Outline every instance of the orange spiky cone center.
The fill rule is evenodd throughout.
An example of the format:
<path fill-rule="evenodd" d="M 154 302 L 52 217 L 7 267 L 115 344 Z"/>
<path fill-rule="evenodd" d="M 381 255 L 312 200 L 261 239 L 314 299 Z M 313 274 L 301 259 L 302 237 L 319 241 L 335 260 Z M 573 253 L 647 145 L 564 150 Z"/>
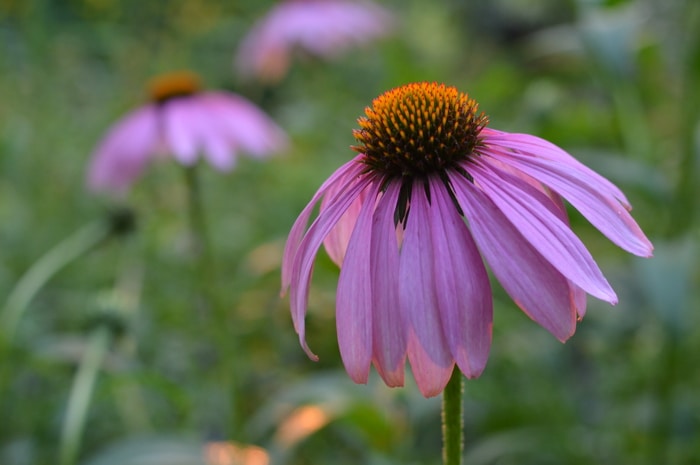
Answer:
<path fill-rule="evenodd" d="M 418 177 L 448 169 L 473 156 L 474 150 L 480 142 L 480 133 L 489 120 L 483 113 L 477 114 L 478 104 L 466 94 L 459 92 L 456 88 L 436 83 L 421 82 L 409 84 L 391 90 L 374 99 L 371 106 L 365 109 L 365 116 L 358 118 L 360 128 L 352 132 L 359 144 L 351 148 L 365 155 L 364 162 L 372 169 L 390 177 Z"/>

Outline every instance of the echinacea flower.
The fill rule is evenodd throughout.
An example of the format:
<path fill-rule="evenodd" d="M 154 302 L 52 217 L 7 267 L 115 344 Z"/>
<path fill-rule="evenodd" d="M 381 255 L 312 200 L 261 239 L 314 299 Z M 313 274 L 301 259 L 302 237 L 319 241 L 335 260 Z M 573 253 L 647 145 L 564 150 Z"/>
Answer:
<path fill-rule="evenodd" d="M 279 3 L 262 19 L 255 25 L 244 39 L 237 53 L 235 60 L 236 68 L 241 75 L 248 77 L 255 76 L 265 81 L 277 81 L 284 75 L 289 67 L 291 56 L 296 48 L 318 57 L 329 58 L 337 55 L 352 45 L 362 44 L 385 35 L 392 27 L 392 17 L 389 12 L 378 6 L 367 2 L 357 2 L 350 0 L 287 0 Z"/>
<path fill-rule="evenodd" d="M 88 170 L 88 185 L 92 190 L 119 193 L 125 191 L 144 170 L 151 160 L 166 155 L 171 155 L 183 165 L 193 165 L 201 155 L 217 170 L 226 171 L 233 169 L 239 150 L 259 158 L 280 150 L 286 145 L 286 135 L 265 113 L 245 98 L 229 92 L 201 90 L 197 76 L 188 72 L 179 72 L 158 77 L 152 81 L 150 88 L 151 102 L 130 112 L 112 127 L 93 153 Z"/>
<path fill-rule="evenodd" d="M 372 363 L 388 386 L 403 386 L 405 360 L 409 360 L 418 388 L 425 397 L 438 395 L 448 382 L 455 364 L 468 378 L 479 377 L 487 362 L 492 332 L 492 295 L 484 260 L 507 293 L 527 315 L 563 342 L 571 336 L 585 311 L 586 293 L 615 305 L 618 298 L 587 249 L 569 227 L 563 197 L 617 246 L 637 256 L 651 257 L 652 245 L 628 212 L 630 206 L 622 191 L 555 145 L 532 135 L 509 133 L 487 128 L 487 117 L 477 113 L 477 103 L 453 87 L 432 83 L 415 83 L 393 89 L 375 99 L 354 132 L 359 155 L 338 169 L 319 189 L 292 227 L 284 252 L 282 272 L 282 291 L 290 290 L 291 315 L 302 346 L 311 358 L 316 358 L 305 342 L 305 317 L 314 258 L 323 242 L 331 258 L 341 266 L 336 299 L 337 336 L 342 360 L 349 375 L 356 383 L 366 383 Z M 315 205 L 322 201 L 317 219 L 306 229 Z"/>

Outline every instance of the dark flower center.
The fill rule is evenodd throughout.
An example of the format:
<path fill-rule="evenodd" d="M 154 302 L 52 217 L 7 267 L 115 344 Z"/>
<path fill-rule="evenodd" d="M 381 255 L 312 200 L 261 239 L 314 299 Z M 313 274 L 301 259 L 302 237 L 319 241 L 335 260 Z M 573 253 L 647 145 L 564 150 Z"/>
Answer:
<path fill-rule="evenodd" d="M 149 83 L 149 93 L 152 101 L 159 103 L 163 103 L 174 98 L 189 96 L 194 94 L 200 91 L 200 78 L 195 74 L 188 71 L 179 71 L 155 77 Z"/>
<path fill-rule="evenodd" d="M 365 115 L 357 120 L 361 128 L 352 131 L 359 144 L 351 149 L 365 155 L 364 162 L 370 167 L 388 177 L 419 177 L 449 169 L 472 156 L 475 148 L 480 142 L 479 134 L 489 120 L 483 113 L 477 114 L 478 104 L 455 88 L 436 83 L 421 82 L 405 85 L 391 90 L 374 99 L 371 107 L 365 109 Z"/>

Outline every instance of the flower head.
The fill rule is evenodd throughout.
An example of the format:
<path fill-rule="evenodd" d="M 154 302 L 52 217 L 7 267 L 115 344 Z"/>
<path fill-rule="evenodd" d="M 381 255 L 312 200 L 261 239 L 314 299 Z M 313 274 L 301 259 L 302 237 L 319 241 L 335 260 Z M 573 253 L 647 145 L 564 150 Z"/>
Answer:
<path fill-rule="evenodd" d="M 168 154 L 184 165 L 193 165 L 201 154 L 215 168 L 222 171 L 233 169 L 239 150 L 260 158 L 283 148 L 286 144 L 286 135 L 265 113 L 243 97 L 229 92 L 201 90 L 198 76 L 188 72 L 178 72 L 156 78 L 150 84 L 150 102 L 143 106 L 130 112 L 113 126 L 94 151 L 88 170 L 87 181 L 90 188 L 96 191 L 124 192 L 144 170 L 149 162 L 160 155 Z"/>
<path fill-rule="evenodd" d="M 235 60 L 236 68 L 241 74 L 249 77 L 254 76 L 266 81 L 277 81 L 286 73 L 293 51 L 297 47 L 313 55 L 326 58 L 334 56 L 352 45 L 361 44 L 386 34 L 392 27 L 392 17 L 387 11 L 373 4 L 348 0 L 288 0 L 281 2 L 256 24 L 245 38 L 237 53 Z"/>
<path fill-rule="evenodd" d="M 652 245 L 629 214 L 630 204 L 618 188 L 553 144 L 532 135 L 508 133 L 487 128 L 487 118 L 478 111 L 476 102 L 454 88 L 434 83 L 414 83 L 388 91 L 373 101 L 355 132 L 357 156 L 341 167 L 322 185 L 292 227 L 285 249 L 282 272 L 282 291 L 289 289 L 293 324 L 308 355 L 316 358 L 306 344 L 304 322 L 314 258 L 323 242 L 331 258 L 341 266 L 336 302 L 337 331 L 341 357 L 352 380 L 365 384 L 372 363 L 388 386 L 401 386 L 404 382 L 404 366 L 407 358 L 420 391 L 426 396 L 437 395 L 445 388 L 455 364 L 468 377 L 479 377 L 486 364 L 491 343 L 492 297 L 485 261 L 516 304 L 532 319 L 562 341 L 570 338 L 585 310 L 587 293 L 615 305 L 617 296 L 584 245 L 569 227 L 562 197 L 619 247 L 638 256 L 651 257 Z M 306 228 L 315 204 L 322 201 L 318 217 Z"/>

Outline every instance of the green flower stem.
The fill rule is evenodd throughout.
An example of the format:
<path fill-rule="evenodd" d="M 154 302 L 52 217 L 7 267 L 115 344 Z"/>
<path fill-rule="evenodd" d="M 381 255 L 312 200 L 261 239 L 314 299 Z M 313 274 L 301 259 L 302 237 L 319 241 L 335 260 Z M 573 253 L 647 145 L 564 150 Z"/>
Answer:
<path fill-rule="evenodd" d="M 212 314 L 216 317 L 223 316 L 215 314 L 219 310 L 217 305 L 217 296 L 215 291 L 216 271 L 202 197 L 197 165 L 184 168 L 187 193 L 187 202 L 189 226 L 195 263 L 195 282 L 198 287 L 197 292 L 201 310 L 205 313 Z"/>
<path fill-rule="evenodd" d="M 9 295 L 0 315 L 0 326 L 5 334 L 6 342 L 11 342 L 17 327 L 22 316 L 31 301 L 37 293 L 47 282 L 53 276 L 64 267 L 90 250 L 110 235 L 113 229 L 109 221 L 99 220 L 85 226 L 58 244 L 38 260 L 31 267 L 21 278 Z"/>
<path fill-rule="evenodd" d="M 463 376 L 459 369 L 455 367 L 451 377 L 443 393 L 442 413 L 443 431 L 443 461 L 445 465 L 461 465 L 463 452 L 463 431 L 464 427 L 463 418 L 462 398 L 463 388 Z"/>
<path fill-rule="evenodd" d="M 95 329 L 90 336 L 73 383 L 63 425 L 60 447 L 59 465 L 75 465 L 84 429 L 87 412 L 94 389 L 98 373 L 109 347 L 112 338 L 111 331 L 105 324 Z"/>

